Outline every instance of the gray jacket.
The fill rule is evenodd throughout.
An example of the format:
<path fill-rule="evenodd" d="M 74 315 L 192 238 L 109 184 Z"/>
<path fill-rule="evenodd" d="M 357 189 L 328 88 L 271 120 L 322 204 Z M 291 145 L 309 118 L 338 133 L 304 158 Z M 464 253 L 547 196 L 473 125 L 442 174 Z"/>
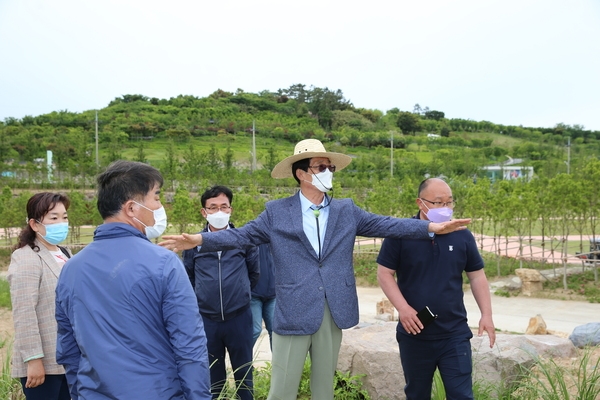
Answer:
<path fill-rule="evenodd" d="M 298 193 L 293 196 L 268 202 L 265 210 L 258 217 L 241 228 L 203 234 L 202 251 L 213 251 L 239 247 L 248 247 L 270 242 L 275 266 L 276 304 L 273 330 L 279 335 L 306 335 L 315 333 L 321 325 L 326 299 L 336 325 L 341 329 L 349 328 L 359 323 L 359 313 L 353 265 L 353 249 L 356 236 L 378 237 L 415 238 L 428 239 L 428 221 L 395 218 L 369 213 L 356 206 L 351 199 L 331 199 L 327 230 L 323 242 L 321 261 L 317 256 L 303 230 L 301 205 Z"/>

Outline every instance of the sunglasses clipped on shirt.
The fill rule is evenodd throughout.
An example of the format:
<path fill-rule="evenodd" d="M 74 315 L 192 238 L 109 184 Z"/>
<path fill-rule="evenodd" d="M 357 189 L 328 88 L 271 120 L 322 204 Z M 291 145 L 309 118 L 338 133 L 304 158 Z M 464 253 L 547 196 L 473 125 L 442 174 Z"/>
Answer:
<path fill-rule="evenodd" d="M 325 171 L 327 168 L 332 173 L 336 171 L 336 166 L 334 165 L 318 164 L 320 165 L 309 166 L 309 168 L 314 169 L 318 169 L 318 172 L 321 173 Z"/>

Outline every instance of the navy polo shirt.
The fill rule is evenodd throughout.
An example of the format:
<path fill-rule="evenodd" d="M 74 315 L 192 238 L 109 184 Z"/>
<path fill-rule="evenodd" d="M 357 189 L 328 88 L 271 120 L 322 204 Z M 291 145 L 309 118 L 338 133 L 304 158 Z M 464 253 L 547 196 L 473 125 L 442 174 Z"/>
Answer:
<path fill-rule="evenodd" d="M 444 235 L 436 235 L 429 240 L 417 239 L 403 239 L 385 238 L 376 263 L 396 271 L 398 286 L 407 303 L 418 312 L 427 305 L 433 313 L 438 315 L 437 319 L 416 336 L 420 339 L 431 340 L 442 339 L 462 334 L 473 337 L 467 323 L 467 316 L 463 298 L 463 271 L 470 272 L 484 268 L 483 260 L 477 248 L 474 236 L 467 229 Z M 399 333 L 408 334 L 399 322 L 397 329 Z"/>

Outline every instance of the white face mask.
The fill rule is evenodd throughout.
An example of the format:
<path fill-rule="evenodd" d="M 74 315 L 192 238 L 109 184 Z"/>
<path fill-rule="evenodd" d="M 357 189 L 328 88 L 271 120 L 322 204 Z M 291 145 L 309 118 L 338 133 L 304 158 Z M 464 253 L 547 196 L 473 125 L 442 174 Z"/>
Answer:
<path fill-rule="evenodd" d="M 161 206 L 158 210 L 152 210 L 145 206 L 141 204 L 134 201 L 138 205 L 152 212 L 153 212 L 154 220 L 155 222 L 153 226 L 148 226 L 138 219 L 134 217 L 135 220 L 142 224 L 145 228 L 145 233 L 148 239 L 154 239 L 159 237 L 163 234 L 166 229 L 167 225 L 167 217 L 165 209 Z"/>
<path fill-rule="evenodd" d="M 207 214 L 206 219 L 211 226 L 217 229 L 222 229 L 226 227 L 228 225 L 230 217 L 230 214 L 222 211 L 218 211 L 218 212 L 211 214 Z"/>
<path fill-rule="evenodd" d="M 312 184 L 319 190 L 324 193 L 332 190 L 332 183 L 333 173 L 329 169 L 325 169 L 324 171 L 319 173 L 312 176 Z"/>

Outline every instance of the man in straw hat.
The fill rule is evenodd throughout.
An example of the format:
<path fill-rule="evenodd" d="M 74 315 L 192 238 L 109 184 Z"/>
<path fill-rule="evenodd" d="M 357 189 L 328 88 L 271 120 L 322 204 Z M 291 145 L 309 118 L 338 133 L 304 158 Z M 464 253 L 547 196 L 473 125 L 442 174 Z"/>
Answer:
<path fill-rule="evenodd" d="M 294 196 L 267 202 L 265 209 L 257 218 L 238 229 L 192 235 L 186 234 L 163 237 L 162 246 L 177 251 L 199 246 L 203 252 L 254 246 L 270 242 L 275 265 L 276 305 L 273 325 L 271 386 L 268 399 L 296 399 L 306 355 L 310 352 L 311 364 L 311 390 L 313 398 L 322 400 L 333 399 L 333 383 L 343 331 L 359 323 L 359 313 L 353 266 L 353 249 L 356 236 L 430 239 L 429 232 L 443 234 L 465 229 L 470 220 L 466 219 L 435 223 L 423 220 L 401 219 L 369 213 L 356 206 L 351 199 L 335 199 L 325 194 L 331 190 L 333 173 L 349 165 L 352 158 L 343 154 L 326 151 L 322 143 L 314 139 L 305 139 L 296 145 L 292 156 L 286 158 L 276 165 L 271 174 L 276 179 L 294 177 L 301 188 Z"/>

